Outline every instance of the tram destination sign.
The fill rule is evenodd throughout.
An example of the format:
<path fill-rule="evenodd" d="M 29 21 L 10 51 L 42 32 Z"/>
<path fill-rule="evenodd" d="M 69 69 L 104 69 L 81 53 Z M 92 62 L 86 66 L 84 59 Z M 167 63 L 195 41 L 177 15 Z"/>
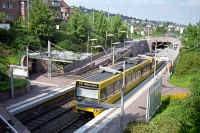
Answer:
<path fill-rule="evenodd" d="M 84 82 L 78 82 L 77 85 L 80 86 L 87 87 L 91 87 L 98 88 L 98 86 L 99 85 L 90 83 Z"/>

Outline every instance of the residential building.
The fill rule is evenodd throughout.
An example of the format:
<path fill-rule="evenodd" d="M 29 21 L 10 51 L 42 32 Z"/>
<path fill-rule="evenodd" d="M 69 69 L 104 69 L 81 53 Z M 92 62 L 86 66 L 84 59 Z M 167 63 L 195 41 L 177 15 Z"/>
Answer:
<path fill-rule="evenodd" d="M 15 20 L 20 16 L 22 16 L 24 19 L 26 15 L 25 8 L 26 10 L 26 0 L 0 0 L 0 11 L 1 13 L 5 13 L 6 17 L 10 20 Z"/>
<path fill-rule="evenodd" d="M 32 0 L 0 0 L 0 11 L 1 13 L 5 13 L 6 17 L 10 20 L 15 20 L 20 16 L 25 19 L 27 15 L 27 1 L 34 1 Z M 64 0 L 43 0 L 43 2 L 48 4 L 51 9 L 57 13 L 59 14 L 55 17 L 57 17 L 61 19 L 67 20 L 72 13 L 73 15 L 73 10 L 69 6 Z"/>
<path fill-rule="evenodd" d="M 48 1 L 48 4 L 51 9 L 53 9 L 54 13 L 57 13 L 56 16 L 58 19 L 62 19 L 66 20 L 69 19 L 69 16 L 74 13 L 73 12 L 72 8 L 63 0 L 43 0 L 46 2 Z"/>

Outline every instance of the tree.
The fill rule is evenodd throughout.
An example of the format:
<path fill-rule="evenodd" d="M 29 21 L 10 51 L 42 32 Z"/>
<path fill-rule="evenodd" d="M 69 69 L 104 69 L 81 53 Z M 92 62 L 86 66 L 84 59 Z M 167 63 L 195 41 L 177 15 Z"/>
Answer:
<path fill-rule="evenodd" d="M 7 57 L 3 54 L 2 53 L 2 49 L 0 49 L 0 81 L 8 80 L 8 77 L 5 72 L 7 71 L 8 61 Z"/>
<path fill-rule="evenodd" d="M 89 23 L 87 16 L 88 18 L 88 16 L 80 12 L 79 10 L 75 10 L 75 14 L 72 16 L 71 17 L 69 20 L 67 31 L 67 34 L 72 42 L 76 44 L 81 44 L 87 41 L 88 37 L 88 34 L 91 29 L 91 27 Z"/>
<path fill-rule="evenodd" d="M 29 30 L 30 34 L 37 36 L 39 36 L 40 39 L 46 41 L 50 39 L 51 39 L 52 35 L 55 31 L 55 23 L 54 21 L 55 19 L 52 12 L 49 8 L 47 4 L 44 4 L 42 0 L 35 0 L 33 3 L 31 12 L 30 13 L 30 21 Z"/>
<path fill-rule="evenodd" d="M 195 24 L 197 25 L 193 25 L 189 24 L 184 30 L 182 38 L 182 44 L 186 47 L 192 49 L 199 48 L 200 46 L 200 23 Z"/>

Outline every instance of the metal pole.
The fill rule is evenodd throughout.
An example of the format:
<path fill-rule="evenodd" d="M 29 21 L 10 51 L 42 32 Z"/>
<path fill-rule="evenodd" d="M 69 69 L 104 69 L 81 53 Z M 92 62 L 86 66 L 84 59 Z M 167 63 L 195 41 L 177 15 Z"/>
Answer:
<path fill-rule="evenodd" d="M 94 8 L 93 10 L 93 25 L 94 23 Z"/>
<path fill-rule="evenodd" d="M 125 48 L 125 37 L 124 39 L 124 50 Z"/>
<path fill-rule="evenodd" d="M 115 48 L 113 46 L 112 50 L 113 48 L 113 54 L 112 52 L 113 56 L 113 60 L 112 64 L 114 65 L 115 60 L 114 62 L 115 58 L 115 50 L 114 52 Z"/>
<path fill-rule="evenodd" d="M 27 62 L 28 76 L 29 74 L 29 49 L 27 45 L 26 50 Z"/>
<path fill-rule="evenodd" d="M 52 42 L 48 41 L 48 59 L 49 57 L 48 64 L 48 76 L 51 81 L 51 77 L 52 67 L 51 69 L 52 65 L 51 54 L 51 43 Z"/>
<path fill-rule="evenodd" d="M 107 47 L 107 30 L 106 32 L 106 36 L 105 45 L 105 50 Z"/>
<path fill-rule="evenodd" d="M 88 55 L 88 51 L 89 41 L 89 32 L 88 34 L 88 40 L 87 49 L 87 53 Z"/>
<path fill-rule="evenodd" d="M 123 67 L 123 82 L 121 92 L 121 112 L 120 123 L 121 133 L 123 133 L 123 127 L 124 129 L 123 124 L 124 108 L 124 98 L 125 84 L 125 62 L 124 60 Z"/>
<path fill-rule="evenodd" d="M 27 0 L 27 9 L 28 7 L 27 11 L 27 15 L 28 25 L 28 30 L 29 28 L 29 11 L 30 5 L 29 0 Z"/>
<path fill-rule="evenodd" d="M 155 56 L 154 60 L 155 64 L 154 69 L 154 78 L 156 75 L 156 58 L 157 52 L 156 54 L 157 50 L 157 42 L 156 40 L 155 52 Z"/>
<path fill-rule="evenodd" d="M 14 67 L 10 66 L 10 73 L 11 87 L 11 98 L 15 98 L 14 93 L 14 85 L 13 72 L 13 68 Z"/>
<path fill-rule="evenodd" d="M 91 48 L 91 64 L 92 62 L 92 46 Z M 93 47 L 93 43 L 92 41 L 92 45 Z"/>
<path fill-rule="evenodd" d="M 150 88 L 148 88 L 147 97 L 147 102 L 146 115 L 146 122 L 149 122 L 149 114 L 150 102 L 149 103 L 150 99 Z"/>

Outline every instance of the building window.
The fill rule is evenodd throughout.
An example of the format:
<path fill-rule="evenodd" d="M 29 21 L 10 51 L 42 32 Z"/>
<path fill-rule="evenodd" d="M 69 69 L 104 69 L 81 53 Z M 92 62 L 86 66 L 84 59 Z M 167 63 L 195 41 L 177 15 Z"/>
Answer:
<path fill-rule="evenodd" d="M 10 15 L 5 16 L 7 17 L 7 19 L 12 21 L 15 20 L 14 16 Z"/>
<path fill-rule="evenodd" d="M 2 6 L 2 8 L 7 8 L 7 6 L 5 5 L 7 5 L 5 1 L 3 1 Z"/>
<path fill-rule="evenodd" d="M 58 6 L 60 6 L 60 2 L 56 1 L 52 1 L 52 6 L 60 7 Z"/>
<path fill-rule="evenodd" d="M 2 8 L 13 8 L 13 2 L 10 0 L 6 1 L 3 1 Z"/>

